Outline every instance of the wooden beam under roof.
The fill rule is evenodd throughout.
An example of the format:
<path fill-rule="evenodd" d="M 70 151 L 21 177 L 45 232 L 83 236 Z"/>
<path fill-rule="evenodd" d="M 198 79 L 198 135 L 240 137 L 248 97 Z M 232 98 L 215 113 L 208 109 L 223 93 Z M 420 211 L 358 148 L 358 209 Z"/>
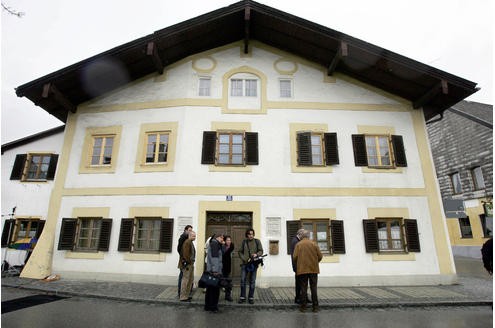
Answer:
<path fill-rule="evenodd" d="M 77 109 L 77 106 L 72 103 L 67 97 L 63 95 L 53 83 L 47 83 L 43 85 L 42 98 L 48 99 L 49 97 L 53 96 L 54 100 L 66 110 L 75 113 Z"/>
<path fill-rule="evenodd" d="M 448 94 L 448 82 L 445 80 L 441 80 L 440 82 L 436 83 L 433 87 L 417 100 L 413 101 L 413 108 L 416 109 L 422 107 L 429 102 L 434 98 L 440 93 L 440 91 L 444 94 Z"/>
<path fill-rule="evenodd" d="M 157 47 L 155 42 L 148 42 L 147 47 L 146 54 L 152 58 L 154 64 L 157 71 L 160 75 L 163 74 L 164 68 L 164 66 L 160 58 Z"/>
<path fill-rule="evenodd" d="M 250 29 L 250 22 L 251 8 L 248 6 L 246 6 L 244 12 L 244 53 L 248 55 L 249 49 Z"/>
<path fill-rule="evenodd" d="M 341 42 L 338 49 L 337 49 L 336 53 L 331 62 L 328 68 L 327 75 L 329 76 L 333 75 L 338 64 L 342 57 L 346 57 L 348 54 L 348 46 L 346 42 L 341 41 Z"/>

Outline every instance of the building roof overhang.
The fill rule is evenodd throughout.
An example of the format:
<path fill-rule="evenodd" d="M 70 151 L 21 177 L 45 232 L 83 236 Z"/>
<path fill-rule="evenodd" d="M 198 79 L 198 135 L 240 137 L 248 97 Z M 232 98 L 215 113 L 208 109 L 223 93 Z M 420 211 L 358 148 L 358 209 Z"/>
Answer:
<path fill-rule="evenodd" d="M 76 112 L 78 105 L 154 72 L 162 73 L 166 67 L 188 56 L 241 40 L 244 42 L 244 51 L 248 53 L 250 40 L 255 40 L 291 53 L 323 66 L 329 75 L 339 72 L 410 101 L 414 109 L 423 108 L 425 119 L 428 120 L 477 91 L 475 83 L 323 26 L 250 0 L 243 0 L 236 3 L 157 31 L 151 34 L 109 50 L 15 88 L 18 97 L 25 97 L 65 123 L 69 112 Z"/>

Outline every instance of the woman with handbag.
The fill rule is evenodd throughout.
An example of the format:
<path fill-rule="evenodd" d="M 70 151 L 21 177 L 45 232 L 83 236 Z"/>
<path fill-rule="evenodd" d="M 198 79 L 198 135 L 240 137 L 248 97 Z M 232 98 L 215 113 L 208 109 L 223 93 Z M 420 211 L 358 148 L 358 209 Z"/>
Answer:
<path fill-rule="evenodd" d="M 224 233 L 213 236 L 215 237 L 210 240 L 208 253 L 207 258 L 207 272 L 208 272 L 215 277 L 221 278 L 223 265 L 222 260 L 222 245 L 224 241 Z M 207 286 L 206 289 L 204 311 L 211 311 L 215 313 L 219 312 L 218 305 L 220 293 L 220 288 L 219 284 L 214 286 Z"/>

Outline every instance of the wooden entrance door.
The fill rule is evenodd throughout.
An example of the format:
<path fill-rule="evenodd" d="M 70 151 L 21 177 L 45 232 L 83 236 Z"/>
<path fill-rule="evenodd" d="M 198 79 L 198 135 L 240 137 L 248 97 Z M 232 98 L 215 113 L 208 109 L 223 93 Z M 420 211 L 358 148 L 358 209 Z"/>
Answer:
<path fill-rule="evenodd" d="M 240 266 L 241 262 L 238 256 L 238 251 L 241 246 L 242 242 L 245 238 L 245 231 L 252 226 L 252 212 L 207 212 L 206 238 L 210 237 L 213 233 L 224 233 L 231 236 L 235 248 L 232 254 L 232 273 L 231 273 L 234 283 L 238 283 L 241 273 Z"/>

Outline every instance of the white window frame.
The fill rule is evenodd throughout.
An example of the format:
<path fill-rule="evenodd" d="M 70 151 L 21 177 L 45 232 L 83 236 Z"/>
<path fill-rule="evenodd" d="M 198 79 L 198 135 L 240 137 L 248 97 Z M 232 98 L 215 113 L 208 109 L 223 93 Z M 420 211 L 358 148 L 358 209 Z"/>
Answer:
<path fill-rule="evenodd" d="M 286 78 L 280 78 L 279 81 L 279 94 L 280 98 L 292 98 L 293 96 L 293 83 L 292 79 Z M 284 83 L 287 83 L 285 86 Z M 287 86 L 288 83 L 288 88 Z"/>
<path fill-rule="evenodd" d="M 205 76 L 200 76 L 198 82 L 198 96 L 204 97 L 208 97 L 211 96 L 211 77 Z"/>

